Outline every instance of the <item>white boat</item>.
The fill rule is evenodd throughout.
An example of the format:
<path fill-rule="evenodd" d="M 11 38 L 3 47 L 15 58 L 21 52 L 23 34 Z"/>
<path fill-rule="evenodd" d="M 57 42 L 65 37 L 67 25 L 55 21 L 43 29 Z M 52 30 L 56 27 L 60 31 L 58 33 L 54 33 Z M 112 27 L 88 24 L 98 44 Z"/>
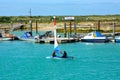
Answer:
<path fill-rule="evenodd" d="M 12 41 L 14 39 L 6 37 L 2 37 L 1 39 L 0 37 L 0 41 Z"/>
<path fill-rule="evenodd" d="M 115 36 L 115 41 L 116 43 L 120 43 L 120 36 L 116 37 Z"/>
<path fill-rule="evenodd" d="M 51 55 L 53 56 L 51 56 L 45 57 L 48 59 L 73 59 L 73 57 L 71 56 L 67 56 L 66 52 L 64 50 L 64 52 L 66 56 L 67 57 L 59 56 L 56 55 L 57 53 L 58 55 L 62 53 L 62 52 L 59 47 L 58 44 L 57 39 L 56 26 L 56 21 L 54 17 L 54 49 L 55 57 L 54 55 L 53 57 L 54 54 Z M 64 55 L 64 54 L 63 53 L 63 55 Z"/>
<path fill-rule="evenodd" d="M 96 42 L 101 43 L 108 42 L 108 41 L 107 37 L 103 36 L 100 32 L 96 31 L 94 31 L 92 32 L 87 34 L 82 38 L 81 39 L 82 42 Z"/>
<path fill-rule="evenodd" d="M 35 42 L 35 39 L 33 37 L 29 38 L 25 38 L 21 37 L 23 38 L 19 37 L 18 36 L 19 40 L 24 41 L 28 41 Z"/>
<path fill-rule="evenodd" d="M 12 34 L 9 34 L 8 31 L 4 30 L 0 33 L 0 41 L 10 41 L 18 39 L 17 38 L 17 37 Z"/>

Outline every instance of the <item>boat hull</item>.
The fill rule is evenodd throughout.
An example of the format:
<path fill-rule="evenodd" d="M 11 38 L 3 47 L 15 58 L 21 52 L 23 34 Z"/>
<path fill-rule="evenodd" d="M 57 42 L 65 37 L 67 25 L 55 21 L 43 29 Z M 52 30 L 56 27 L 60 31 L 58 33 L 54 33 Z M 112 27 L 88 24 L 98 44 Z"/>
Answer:
<path fill-rule="evenodd" d="M 109 41 L 105 39 L 81 39 L 82 42 L 89 42 L 100 43 L 104 43 Z"/>
<path fill-rule="evenodd" d="M 18 40 L 24 41 L 28 41 L 35 42 L 35 41 L 34 37 L 27 38 L 21 37 L 17 37 L 20 39 Z"/>
<path fill-rule="evenodd" d="M 12 41 L 14 39 L 10 38 L 0 38 L 0 41 Z"/>
<path fill-rule="evenodd" d="M 117 43 L 120 43 L 120 39 L 115 39 L 116 44 Z"/>
<path fill-rule="evenodd" d="M 63 58 L 58 56 L 54 57 L 50 56 L 47 56 L 46 59 L 74 59 L 74 57 L 72 56 L 68 56 L 67 58 Z"/>

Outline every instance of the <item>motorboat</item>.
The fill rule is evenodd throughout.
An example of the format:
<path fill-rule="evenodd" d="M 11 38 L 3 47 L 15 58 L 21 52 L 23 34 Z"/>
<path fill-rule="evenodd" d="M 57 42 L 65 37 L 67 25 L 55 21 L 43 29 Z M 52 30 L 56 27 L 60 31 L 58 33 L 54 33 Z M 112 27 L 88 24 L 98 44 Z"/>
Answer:
<path fill-rule="evenodd" d="M 116 43 L 120 43 L 120 36 L 116 37 L 115 36 L 115 41 Z"/>
<path fill-rule="evenodd" d="M 35 39 L 34 37 L 33 37 L 31 32 L 25 32 L 23 36 L 17 37 L 20 39 L 18 40 L 27 41 L 33 41 L 34 43 Z"/>
<path fill-rule="evenodd" d="M 18 39 L 15 35 L 11 34 L 6 30 L 3 30 L 0 34 L 0 41 L 9 41 L 14 40 L 18 40 Z"/>
<path fill-rule="evenodd" d="M 81 40 L 83 42 L 92 42 L 101 43 L 108 42 L 108 41 L 107 37 L 103 36 L 100 32 L 96 31 L 92 31 L 94 32 L 91 32 L 82 37 Z"/>

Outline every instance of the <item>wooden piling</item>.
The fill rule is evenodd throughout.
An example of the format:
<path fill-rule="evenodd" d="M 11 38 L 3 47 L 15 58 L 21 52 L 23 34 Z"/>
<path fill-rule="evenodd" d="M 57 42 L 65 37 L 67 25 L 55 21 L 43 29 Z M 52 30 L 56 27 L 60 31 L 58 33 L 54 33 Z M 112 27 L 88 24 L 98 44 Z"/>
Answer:
<path fill-rule="evenodd" d="M 74 23 L 74 35 L 76 35 L 76 23 Z"/>
<path fill-rule="evenodd" d="M 64 23 L 64 37 L 66 37 L 66 23 Z"/>
<path fill-rule="evenodd" d="M 115 22 L 113 22 L 113 42 L 115 42 Z"/>
<path fill-rule="evenodd" d="M 31 37 L 32 35 L 32 21 L 30 19 L 30 27 Z"/>
<path fill-rule="evenodd" d="M 38 33 L 38 28 L 37 19 L 36 22 L 36 36 Z"/>

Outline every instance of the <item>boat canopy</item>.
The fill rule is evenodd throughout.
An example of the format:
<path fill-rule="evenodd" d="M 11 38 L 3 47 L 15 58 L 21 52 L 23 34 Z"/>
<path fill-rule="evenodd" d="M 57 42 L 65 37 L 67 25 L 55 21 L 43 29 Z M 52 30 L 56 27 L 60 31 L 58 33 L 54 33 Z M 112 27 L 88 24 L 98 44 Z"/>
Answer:
<path fill-rule="evenodd" d="M 100 32 L 96 31 L 94 33 L 96 37 L 103 37 L 103 36 Z"/>
<path fill-rule="evenodd" d="M 23 37 L 22 35 L 21 38 L 28 38 L 32 37 L 32 33 L 30 32 L 25 32 Z"/>
<path fill-rule="evenodd" d="M 24 34 L 25 38 L 26 36 L 27 38 L 32 36 L 32 33 L 30 32 L 25 32 Z"/>

